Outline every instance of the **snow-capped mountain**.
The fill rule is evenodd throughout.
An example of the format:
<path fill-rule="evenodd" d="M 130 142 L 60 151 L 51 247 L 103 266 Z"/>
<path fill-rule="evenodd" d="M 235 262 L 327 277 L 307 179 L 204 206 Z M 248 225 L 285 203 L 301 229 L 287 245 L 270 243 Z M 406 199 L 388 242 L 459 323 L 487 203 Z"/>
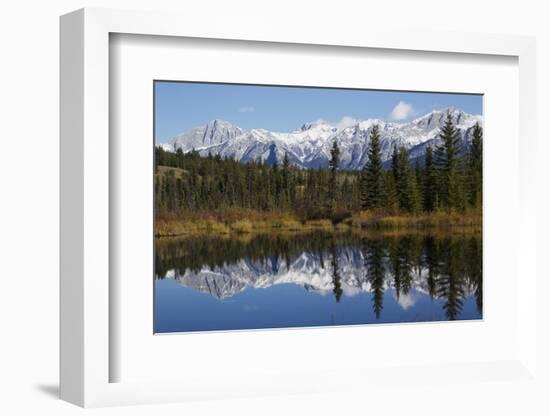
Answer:
<path fill-rule="evenodd" d="M 435 110 L 410 122 L 404 123 L 387 122 L 380 119 L 354 120 L 343 125 L 319 121 L 306 123 L 298 130 L 287 133 L 258 129 L 246 130 L 222 120 L 211 120 L 206 126 L 198 127 L 174 137 L 170 143 L 161 145 L 164 149 L 174 151 L 181 148 L 185 153 L 194 150 L 203 156 L 219 155 L 243 162 L 261 160 L 268 163 L 281 162 L 286 152 L 291 163 L 304 168 L 328 167 L 332 143 L 336 141 L 340 149 L 340 169 L 361 169 L 367 161 L 368 138 L 374 125 L 378 125 L 380 130 L 382 155 L 384 161 L 389 160 L 394 145 L 408 148 L 411 160 L 424 155 L 427 146 L 438 144 L 440 129 L 445 121 L 447 113 L 451 114 L 453 122 L 457 128 L 464 144 L 471 140 L 473 127 L 478 121 L 482 125 L 482 116 L 468 114 L 456 107 L 442 110 Z"/>

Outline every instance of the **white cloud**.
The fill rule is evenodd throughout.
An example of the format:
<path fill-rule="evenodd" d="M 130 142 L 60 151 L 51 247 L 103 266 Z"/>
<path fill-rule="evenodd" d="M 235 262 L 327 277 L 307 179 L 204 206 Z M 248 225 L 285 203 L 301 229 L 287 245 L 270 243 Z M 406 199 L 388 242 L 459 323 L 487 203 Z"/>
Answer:
<path fill-rule="evenodd" d="M 340 121 L 333 125 L 339 129 L 344 129 L 351 126 L 355 125 L 357 122 L 357 120 L 353 118 L 348 116 L 344 116 Z"/>
<path fill-rule="evenodd" d="M 238 112 L 243 113 L 251 113 L 255 112 L 255 108 L 251 106 L 243 106 L 245 107 L 240 107 L 238 110 Z"/>
<path fill-rule="evenodd" d="M 413 107 L 409 104 L 403 101 L 400 101 L 393 109 L 390 115 L 391 119 L 396 120 L 404 120 L 409 118 L 415 114 L 415 111 Z"/>
<path fill-rule="evenodd" d="M 416 296 L 413 296 L 412 292 L 407 294 L 401 294 L 399 298 L 400 299 L 397 299 L 398 304 L 402 307 L 403 310 L 407 310 L 415 305 L 416 301 Z M 395 298 L 395 293 L 394 296 Z"/>
<path fill-rule="evenodd" d="M 321 118 L 320 118 L 305 124 L 309 124 L 314 126 L 317 125 L 324 124 L 338 129 L 341 130 L 351 126 L 353 126 L 359 121 L 349 116 L 344 116 L 340 121 L 334 122 Z"/>
<path fill-rule="evenodd" d="M 331 124 L 330 122 L 322 118 L 319 118 L 311 122 L 311 124 Z"/>

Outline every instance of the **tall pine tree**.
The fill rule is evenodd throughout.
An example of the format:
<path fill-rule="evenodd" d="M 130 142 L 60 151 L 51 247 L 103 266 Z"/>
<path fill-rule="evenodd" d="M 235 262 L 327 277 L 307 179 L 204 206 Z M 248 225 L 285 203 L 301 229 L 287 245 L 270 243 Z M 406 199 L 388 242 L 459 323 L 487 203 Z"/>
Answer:
<path fill-rule="evenodd" d="M 331 151 L 331 158 L 329 163 L 330 173 L 329 188 L 328 192 L 330 201 L 330 209 L 333 210 L 336 208 L 337 195 L 336 195 L 338 187 L 337 178 L 337 172 L 339 163 L 340 151 L 337 143 L 335 139 Z"/>
<path fill-rule="evenodd" d="M 428 146 L 426 150 L 425 159 L 424 177 L 423 190 L 423 198 L 424 210 L 428 211 L 432 211 L 436 209 L 437 193 L 437 172 L 434 163 L 432 146 Z"/>
<path fill-rule="evenodd" d="M 420 190 L 418 184 L 417 179 L 417 175 L 413 174 L 409 174 L 408 184 L 407 201 L 409 213 L 410 212 L 414 214 L 418 214 L 422 209 L 422 198 Z"/>
<path fill-rule="evenodd" d="M 481 207 L 482 201 L 482 141 L 483 131 L 478 122 L 474 125 L 472 141 L 469 148 L 469 201 L 472 206 L 477 207 Z"/>
<path fill-rule="evenodd" d="M 463 183 L 460 166 L 460 136 L 458 131 L 454 126 L 451 114 L 447 113 L 445 123 L 440 133 L 441 144 L 437 147 L 435 155 L 435 160 L 439 173 L 439 189 L 440 201 L 443 207 L 448 208 L 464 208 L 463 199 Z"/>
<path fill-rule="evenodd" d="M 399 209 L 399 201 L 396 188 L 394 176 L 392 171 L 387 171 L 385 175 L 385 191 L 384 206 L 388 214 L 394 215 L 398 213 Z"/>
<path fill-rule="evenodd" d="M 365 207 L 368 209 L 375 209 L 383 206 L 384 198 L 383 167 L 381 153 L 379 129 L 378 125 L 375 125 L 371 130 L 370 135 L 370 139 L 368 151 L 368 160 L 364 169 L 365 179 L 365 187 L 366 195 L 364 195 Z"/>
<path fill-rule="evenodd" d="M 392 169 L 395 180 L 396 190 L 399 203 L 399 208 L 406 211 L 410 210 L 409 186 L 411 172 L 410 171 L 410 167 L 408 150 L 402 145 L 398 150 L 394 150 L 394 154 L 392 157 Z"/>

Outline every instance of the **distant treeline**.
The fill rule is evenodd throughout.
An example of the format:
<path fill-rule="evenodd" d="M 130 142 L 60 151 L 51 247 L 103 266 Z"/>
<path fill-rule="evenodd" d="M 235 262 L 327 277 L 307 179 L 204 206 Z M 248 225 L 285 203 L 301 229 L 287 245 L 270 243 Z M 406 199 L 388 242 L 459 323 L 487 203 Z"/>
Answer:
<path fill-rule="evenodd" d="M 464 210 L 470 207 L 480 208 L 482 201 L 482 128 L 476 123 L 473 132 L 473 138 L 467 149 L 462 149 L 459 134 L 449 114 L 440 133 L 441 145 L 427 148 L 424 162 L 411 165 L 406 147 L 394 147 L 389 170 L 383 168 L 378 127 L 371 129 L 368 152 L 368 161 L 361 171 L 347 171 L 339 169 L 340 151 L 335 141 L 332 148 L 329 168 L 309 169 L 305 170 L 290 165 L 286 154 L 282 162 L 269 165 L 260 161 L 245 163 L 210 155 L 204 158 L 194 151 L 185 154 L 180 150 L 174 153 L 165 151 L 157 146 L 155 150 L 155 201 L 158 212 L 172 213 L 185 210 L 222 210 L 226 208 L 243 208 L 264 211 L 290 211 L 303 219 L 330 218 L 361 210 L 377 210 L 392 215 L 404 212 L 413 214 L 440 210 Z"/>

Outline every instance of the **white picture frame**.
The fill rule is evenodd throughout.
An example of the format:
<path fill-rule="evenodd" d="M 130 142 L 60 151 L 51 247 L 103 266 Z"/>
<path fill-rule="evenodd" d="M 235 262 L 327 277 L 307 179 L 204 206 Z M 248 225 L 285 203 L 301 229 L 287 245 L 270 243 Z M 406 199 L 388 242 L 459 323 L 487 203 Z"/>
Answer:
<path fill-rule="evenodd" d="M 298 28 L 286 28 L 283 32 L 275 23 L 244 28 L 242 33 L 237 32 L 234 25 L 221 19 L 216 25 L 203 26 L 200 21 L 175 14 L 94 9 L 83 9 L 61 17 L 61 253 L 60 358 L 61 398 L 81 406 L 98 406 L 190 400 L 200 398 L 233 397 L 289 393 L 335 391 L 350 387 L 340 379 L 346 378 L 359 385 L 371 384 L 382 379 L 389 380 L 388 374 L 413 382 L 437 379 L 442 372 L 449 371 L 462 380 L 478 383 L 484 380 L 537 380 L 536 302 L 534 296 L 537 278 L 535 252 L 536 229 L 534 180 L 536 131 L 535 108 L 535 42 L 533 38 L 499 35 L 422 32 L 355 28 L 329 35 L 321 27 L 304 33 Z M 112 349 L 111 311 L 115 309 L 109 277 L 116 259 L 110 258 L 110 229 L 113 219 L 110 213 L 110 174 L 116 161 L 110 158 L 109 146 L 110 128 L 110 106 L 109 39 L 111 34 L 121 34 L 230 40 L 254 42 L 276 42 L 282 44 L 329 45 L 336 48 L 369 48 L 391 50 L 426 51 L 444 54 L 497 55 L 517 58 L 519 71 L 519 206 L 517 222 L 517 239 L 513 242 L 518 258 L 516 273 L 521 269 L 523 281 L 530 291 L 518 287 L 517 298 L 518 344 L 514 354 L 505 360 L 464 363 L 442 362 L 437 365 L 420 363 L 413 369 L 369 368 L 368 374 L 362 370 L 331 369 L 334 381 L 320 380 L 317 373 L 291 374 L 285 372 L 258 380 L 246 380 L 224 375 L 217 384 L 206 377 L 174 381 L 112 382 L 110 368 L 118 358 Z"/>

